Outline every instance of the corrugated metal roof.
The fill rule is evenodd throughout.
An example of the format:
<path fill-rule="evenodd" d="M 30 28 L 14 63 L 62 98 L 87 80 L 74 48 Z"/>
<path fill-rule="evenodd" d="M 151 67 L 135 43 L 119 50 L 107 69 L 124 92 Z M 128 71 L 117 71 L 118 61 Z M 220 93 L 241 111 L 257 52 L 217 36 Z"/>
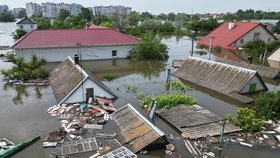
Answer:
<path fill-rule="evenodd" d="M 135 153 L 152 143 L 159 138 L 163 136 L 165 134 L 142 115 L 132 106 L 133 105 L 128 104 L 126 105 L 115 112 L 111 114 L 112 118 L 112 120 L 116 123 L 117 127 L 117 138 L 120 142 L 122 144 L 130 150 Z"/>
<path fill-rule="evenodd" d="M 172 75 L 196 84 L 230 96 L 234 96 L 235 100 L 238 94 L 243 88 L 257 73 L 256 71 L 239 67 L 234 66 L 207 60 L 191 57 L 189 57 L 183 65 L 176 71 Z M 240 101 L 244 100 L 242 98 Z M 262 82 L 261 78 L 260 79 Z"/>
<path fill-rule="evenodd" d="M 49 77 L 50 83 L 58 103 L 60 103 L 66 99 L 83 81 L 88 77 L 100 86 L 105 90 L 112 94 L 114 96 L 115 96 L 106 86 L 94 78 L 93 75 L 88 73 L 78 65 L 75 64 L 74 60 L 70 57 L 68 57 L 51 72 Z"/>
<path fill-rule="evenodd" d="M 230 45 L 252 30 L 253 29 L 262 24 L 258 22 L 225 22 L 219 27 L 200 40 L 198 42 L 199 45 L 203 45 L 208 46 L 210 45 L 210 38 L 213 37 L 214 37 L 212 45 L 214 47 L 219 46 L 223 48 L 232 49 L 233 49 Z M 234 27 L 231 29 L 227 28 L 229 27 L 229 23 L 234 23 Z"/>
<path fill-rule="evenodd" d="M 61 47 L 76 47 L 78 43 L 82 46 L 91 46 L 112 45 L 116 45 L 133 44 L 140 41 L 136 38 L 109 28 L 103 28 L 97 29 L 70 29 L 48 30 L 34 30 L 24 36 L 20 39 L 13 45 L 10 47 L 14 48 L 38 48 Z"/>

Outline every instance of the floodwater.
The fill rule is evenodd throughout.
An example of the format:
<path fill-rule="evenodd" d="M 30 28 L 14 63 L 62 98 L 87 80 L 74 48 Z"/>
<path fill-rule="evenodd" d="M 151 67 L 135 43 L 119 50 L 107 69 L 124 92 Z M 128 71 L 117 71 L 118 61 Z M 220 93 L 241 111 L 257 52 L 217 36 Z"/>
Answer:
<path fill-rule="evenodd" d="M 15 32 L 16 28 L 16 22 L 0 22 L 0 46 L 9 46 L 13 44 L 14 40 L 12 36 L 12 33 Z"/>
<path fill-rule="evenodd" d="M 117 78 L 110 82 L 106 81 L 101 81 L 107 86 L 120 98 L 115 102 L 118 108 L 130 102 L 135 107 L 143 114 L 146 112 L 139 106 L 137 96 L 142 93 L 149 95 L 158 95 L 162 93 L 166 79 L 166 71 L 169 67 L 174 71 L 171 64 L 173 59 L 184 59 L 190 55 L 191 45 L 191 40 L 185 37 L 178 40 L 174 37 L 163 39 L 163 42 L 168 45 L 170 57 L 167 62 L 141 61 L 133 61 L 124 59 L 112 60 L 90 61 L 82 61 L 82 66 L 90 71 L 101 80 L 103 75 L 107 73 L 113 73 Z M 0 89 L 1 87 L 0 97 L 0 137 L 5 137 L 17 143 L 29 138 L 39 135 L 43 137 L 53 130 L 57 130 L 60 126 L 58 118 L 49 116 L 46 110 L 51 106 L 57 103 L 50 87 L 28 87 L 24 88 L 18 87 L 5 87 L 1 77 Z M 242 106 L 241 104 L 207 89 L 198 86 L 192 85 L 193 89 L 187 93 L 198 100 L 198 104 L 224 118 L 227 113 L 234 114 L 237 109 Z M 250 149 L 236 144 L 225 145 L 221 153 L 221 157 L 228 156 L 232 158 L 265 157 L 278 158 L 280 153 L 275 151 Z M 51 149 L 41 149 L 42 142 L 40 141 L 12 157 L 16 158 L 20 158 L 24 157 L 33 158 L 43 157 L 47 156 Z M 160 118 L 156 116 L 152 122 L 167 134 L 173 133 L 176 137 L 180 138 L 180 133 Z M 187 158 L 191 156 L 184 145 L 183 140 L 176 139 L 171 143 L 175 145 L 175 151 Z M 270 90 L 279 89 L 279 83 L 275 81 L 265 80 Z M 148 155 L 158 157 L 164 157 L 164 150 L 156 150 L 148 153 Z M 9 68 L 13 65 L 9 63 L 5 63 L 0 60 L 0 69 Z M 136 92 L 129 91 L 124 87 L 127 85 L 135 85 L 137 88 Z M 49 63 L 45 68 L 49 71 L 55 67 L 58 63 Z M 196 54 L 193 56 L 209 59 L 209 54 L 201 55 Z M 211 59 L 215 60 L 216 56 L 211 54 Z M 77 157 L 85 157 L 85 155 L 81 155 Z M 171 77 L 172 81 L 177 78 Z M 140 158 L 144 155 L 138 155 Z"/>

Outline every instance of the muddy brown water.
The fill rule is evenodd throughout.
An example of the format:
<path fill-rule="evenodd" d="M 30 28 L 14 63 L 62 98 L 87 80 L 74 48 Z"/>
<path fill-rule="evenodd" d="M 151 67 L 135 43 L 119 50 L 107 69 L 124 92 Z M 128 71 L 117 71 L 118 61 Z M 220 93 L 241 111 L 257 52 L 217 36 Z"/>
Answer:
<path fill-rule="evenodd" d="M 168 45 L 170 57 L 167 62 L 144 61 L 133 61 L 124 59 L 93 61 L 83 61 L 82 66 L 88 69 L 98 78 L 102 80 L 102 76 L 106 73 L 113 73 L 117 78 L 110 82 L 107 81 L 101 81 L 107 86 L 116 94 L 120 97 L 116 102 L 118 108 L 130 102 L 135 107 L 143 114 L 146 112 L 139 106 L 137 96 L 142 93 L 150 95 L 158 95 L 162 93 L 163 86 L 166 80 L 166 69 L 171 68 L 171 63 L 173 59 L 184 59 L 190 54 L 191 42 L 187 37 L 177 40 L 173 37 L 162 40 Z M 53 93 L 51 87 L 21 87 L 17 86 L 13 87 L 5 87 L 1 76 L 0 83 L 1 88 L 0 97 L 0 137 L 4 137 L 9 139 L 15 143 L 18 143 L 28 138 L 40 135 L 43 139 L 51 130 L 56 130 L 61 126 L 57 117 L 52 117 L 45 111 L 51 106 L 57 103 Z M 198 104 L 224 118 L 227 113 L 234 114 L 237 109 L 242 106 L 241 104 L 214 92 L 208 89 L 193 85 L 192 90 L 186 93 L 198 99 Z M 279 157 L 280 152 L 269 150 L 252 149 L 235 144 L 224 145 L 221 153 L 222 157 L 227 156 L 234 158 L 261 157 L 274 158 Z M 42 149 L 42 140 L 33 145 L 13 156 L 15 158 L 32 158 L 47 157 L 52 149 Z M 156 116 L 152 122 L 167 134 L 173 133 L 178 138 L 180 137 L 180 133 L 160 118 Z M 184 157 L 191 157 L 181 139 L 175 139 L 171 143 L 175 145 L 175 151 L 179 153 Z M 147 156 L 137 155 L 140 157 L 164 157 L 164 150 L 149 151 Z M 265 80 L 270 90 L 279 89 L 279 83 L 271 80 Z M 10 68 L 13 64 L 0 61 L 0 65 L 1 69 Z M 129 91 L 124 87 L 127 85 L 135 85 L 137 88 L 136 92 Z M 58 63 L 49 63 L 46 67 L 50 72 Z M 74 155 L 74 157 L 87 157 L 91 154 L 82 154 L 80 155 Z M 199 55 L 194 55 L 208 60 L 209 55 Z M 210 59 L 216 59 L 213 54 Z M 172 81 L 177 78 L 171 77 Z M 87 136 L 91 136 L 89 133 Z"/>

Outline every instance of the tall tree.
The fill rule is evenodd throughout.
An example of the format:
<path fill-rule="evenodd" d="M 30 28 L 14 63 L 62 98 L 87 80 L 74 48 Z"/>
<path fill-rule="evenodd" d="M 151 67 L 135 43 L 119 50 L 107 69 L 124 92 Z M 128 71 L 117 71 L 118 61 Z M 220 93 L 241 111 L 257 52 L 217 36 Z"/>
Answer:
<path fill-rule="evenodd" d="M 1 13 L 0 14 L 0 22 L 11 22 L 15 21 L 15 19 L 13 15 L 10 11 L 5 11 Z"/>
<path fill-rule="evenodd" d="M 17 29 L 15 32 L 14 36 L 13 34 L 13 39 L 18 40 L 19 39 L 27 33 L 25 30 L 21 29 Z"/>
<path fill-rule="evenodd" d="M 49 18 L 45 17 L 34 17 L 32 18 L 37 24 L 38 29 L 49 29 L 51 26 L 51 22 Z"/>
<path fill-rule="evenodd" d="M 58 18 L 63 21 L 68 17 L 70 16 L 70 12 L 69 11 L 65 9 L 61 9 L 59 12 Z"/>
<path fill-rule="evenodd" d="M 87 22 L 90 22 L 92 19 L 92 14 L 90 10 L 91 9 L 85 8 L 81 8 L 81 13 L 80 11 L 79 16 L 83 19 L 87 20 Z"/>

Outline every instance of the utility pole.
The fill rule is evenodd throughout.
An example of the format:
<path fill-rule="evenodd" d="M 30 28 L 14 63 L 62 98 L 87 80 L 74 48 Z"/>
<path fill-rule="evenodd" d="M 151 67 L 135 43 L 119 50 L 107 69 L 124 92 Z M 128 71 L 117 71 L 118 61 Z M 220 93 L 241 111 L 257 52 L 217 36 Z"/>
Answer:
<path fill-rule="evenodd" d="M 211 57 L 212 46 L 213 42 L 213 39 L 216 37 L 210 37 L 210 41 L 209 50 L 209 61 Z"/>
<path fill-rule="evenodd" d="M 194 52 L 194 50 L 193 52 L 194 46 L 194 41 L 196 37 L 195 35 L 195 31 L 193 31 L 191 35 L 192 41 L 191 55 L 192 57 Z"/>

